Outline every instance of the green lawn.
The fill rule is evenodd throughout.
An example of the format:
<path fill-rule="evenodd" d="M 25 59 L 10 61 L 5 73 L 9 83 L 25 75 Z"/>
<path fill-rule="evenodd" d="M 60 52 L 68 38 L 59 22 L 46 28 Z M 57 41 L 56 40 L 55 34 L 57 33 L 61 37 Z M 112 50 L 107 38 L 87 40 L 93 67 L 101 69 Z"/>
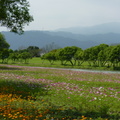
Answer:
<path fill-rule="evenodd" d="M 92 69 L 96 70 L 94 69 L 99 70 L 113 70 L 113 67 L 108 67 L 110 68 L 106 67 L 94 67 L 89 65 L 87 61 L 86 62 L 82 62 L 84 63 L 80 66 L 77 65 L 73 66 L 72 66 L 70 62 L 67 62 L 66 65 L 61 65 L 61 62 L 60 61 L 56 61 L 52 64 L 47 60 L 42 60 L 41 58 L 37 57 L 30 59 L 29 60 L 27 63 L 24 63 L 24 61 L 20 62 L 22 61 L 18 61 L 14 62 L 10 60 L 9 59 L 8 64 L 16 65 L 25 66 L 33 66 L 42 67 L 46 67 L 61 68 L 71 68 L 86 69 Z"/>

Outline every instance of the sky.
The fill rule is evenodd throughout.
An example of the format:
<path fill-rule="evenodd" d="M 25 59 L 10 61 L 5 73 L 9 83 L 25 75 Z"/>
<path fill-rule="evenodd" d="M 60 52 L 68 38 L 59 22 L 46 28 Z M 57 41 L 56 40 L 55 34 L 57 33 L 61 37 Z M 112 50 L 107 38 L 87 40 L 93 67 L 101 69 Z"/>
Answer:
<path fill-rule="evenodd" d="M 30 4 L 30 14 L 33 15 L 34 19 L 35 20 L 28 25 L 30 26 L 26 26 L 24 30 L 55 30 L 61 28 L 77 27 L 82 26 L 91 26 L 105 23 L 116 22 L 120 22 L 120 0 L 28 0 Z M 1 30 L 6 30 L 6 28 L 1 27 Z"/>

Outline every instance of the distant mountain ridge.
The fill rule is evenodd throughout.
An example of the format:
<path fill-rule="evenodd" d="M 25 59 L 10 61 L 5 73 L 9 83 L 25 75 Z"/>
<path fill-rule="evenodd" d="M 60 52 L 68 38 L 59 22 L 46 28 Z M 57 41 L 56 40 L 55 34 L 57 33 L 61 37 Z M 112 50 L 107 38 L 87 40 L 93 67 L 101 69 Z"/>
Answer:
<path fill-rule="evenodd" d="M 77 27 L 65 28 L 57 29 L 56 31 L 70 32 L 76 34 L 82 34 L 89 35 L 96 34 L 100 34 L 115 33 L 120 33 L 120 22 L 113 22 L 111 23 L 106 23 L 92 26 L 84 27 Z"/>
<path fill-rule="evenodd" d="M 47 33 L 49 32 L 37 31 L 27 31 L 22 35 L 18 35 L 13 33 L 7 32 L 2 32 L 5 36 L 6 40 L 10 45 L 11 47 L 10 48 L 14 50 L 20 48 L 21 46 L 25 47 L 32 46 L 37 46 L 41 48 L 52 43 L 54 43 L 60 47 L 71 46 L 76 46 L 85 48 L 88 47 L 90 46 L 90 43 L 92 47 L 93 44 L 94 46 L 93 42 L 91 43 L 89 41 L 89 45 L 88 46 L 87 46 L 86 42 L 77 40 L 70 38 L 66 38 L 61 36 L 51 35 Z"/>
<path fill-rule="evenodd" d="M 120 33 L 111 33 L 101 34 L 87 35 L 75 34 L 68 32 L 62 32 L 44 31 L 24 31 L 26 32 L 22 35 L 18 35 L 13 33 L 7 32 L 2 32 L 5 36 L 6 40 L 10 45 L 11 46 L 10 48 L 14 50 L 15 50 L 23 46 L 23 47 L 34 46 L 39 46 L 37 47 L 41 48 L 52 43 L 54 43 L 60 47 L 73 46 L 77 46 L 83 49 L 85 49 L 96 45 L 103 44 L 103 43 L 106 44 L 110 45 L 113 44 L 120 44 Z"/>

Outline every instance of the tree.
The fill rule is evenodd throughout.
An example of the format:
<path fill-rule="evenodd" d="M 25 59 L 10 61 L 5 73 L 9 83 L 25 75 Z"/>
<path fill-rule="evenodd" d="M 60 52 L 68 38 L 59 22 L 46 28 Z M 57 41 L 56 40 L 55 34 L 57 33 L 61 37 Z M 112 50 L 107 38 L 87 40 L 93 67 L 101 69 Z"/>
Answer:
<path fill-rule="evenodd" d="M 41 48 L 40 50 L 39 47 L 35 46 L 29 46 L 27 49 L 27 50 L 31 55 L 33 57 L 39 57 L 40 55 Z"/>
<path fill-rule="evenodd" d="M 75 61 L 75 65 L 76 65 L 76 61 L 78 61 L 78 65 L 81 65 L 84 61 L 83 55 L 83 51 L 80 47 L 76 52 L 74 56 Z"/>
<path fill-rule="evenodd" d="M 0 59 L 2 59 L 2 63 L 7 62 L 5 63 L 9 62 L 4 60 L 8 60 L 7 59 L 9 56 L 9 49 L 4 48 L 1 52 L 0 50 Z"/>
<path fill-rule="evenodd" d="M 45 54 L 40 58 L 43 59 L 47 59 L 52 65 L 53 63 L 56 59 L 56 55 L 57 49 L 53 50 Z"/>
<path fill-rule="evenodd" d="M 104 60 L 106 66 L 107 64 L 107 67 L 110 67 L 111 65 L 111 53 L 113 48 L 114 50 L 115 46 L 108 46 L 110 47 L 106 47 L 103 51 L 105 53 L 101 54 L 100 52 L 102 58 L 100 58 L 98 59 L 103 59 L 104 56 L 105 58 L 105 62 Z M 100 57 L 100 55 L 98 56 Z"/>
<path fill-rule="evenodd" d="M 19 60 L 19 53 L 17 52 L 12 52 L 14 53 L 10 53 L 9 58 L 10 59 L 14 62 L 18 60 Z"/>
<path fill-rule="evenodd" d="M 118 46 L 114 46 L 111 51 L 109 55 L 110 60 L 114 67 L 117 65 L 118 65 L 118 64 L 120 61 L 120 45 L 116 45 Z"/>
<path fill-rule="evenodd" d="M 98 50 L 98 52 L 97 59 L 100 66 L 104 66 L 107 61 L 107 55 L 105 53 L 106 49 L 110 46 L 106 44 L 101 44 L 97 46 Z"/>
<path fill-rule="evenodd" d="M 6 41 L 4 35 L 0 33 L 0 51 L 5 48 L 7 48 L 7 50 L 10 46 Z"/>
<path fill-rule="evenodd" d="M 65 60 L 67 62 L 68 61 L 73 65 L 74 65 L 72 61 L 73 58 L 74 60 L 74 56 L 78 49 L 78 47 L 74 46 L 70 46 L 72 47 L 66 47 L 58 50 L 56 54 L 59 61 L 60 59 L 62 65 Z M 64 64 L 65 64 L 65 63 L 64 62 Z"/>
<path fill-rule="evenodd" d="M 105 50 L 101 50 L 98 54 L 98 58 L 100 65 L 100 66 L 104 66 L 107 61 L 107 57 L 105 53 Z"/>
<path fill-rule="evenodd" d="M 9 54 L 9 50 L 7 49 L 11 46 L 6 42 L 4 35 L 3 36 L 0 32 L 0 60 L 1 58 L 3 63 L 5 59 L 8 58 Z"/>
<path fill-rule="evenodd" d="M 103 50 L 109 46 L 106 44 L 101 44 L 97 46 L 94 46 L 85 50 L 84 55 L 84 57 L 87 61 L 88 59 L 88 61 L 91 66 L 91 61 L 93 64 L 93 66 L 98 66 L 99 65 L 98 56 L 99 52 L 102 50 Z"/>
<path fill-rule="evenodd" d="M 0 25 L 3 26 L 4 26 L 10 29 L 10 31 L 21 34 L 23 33 L 23 29 L 26 24 L 28 25 L 30 21 L 31 22 L 33 21 L 33 17 L 29 14 L 29 2 L 28 4 L 27 0 L 0 0 Z"/>
<path fill-rule="evenodd" d="M 29 52 L 24 52 L 22 53 L 21 53 L 19 57 L 23 60 L 24 60 L 25 63 L 29 62 L 26 60 L 28 60 L 32 57 L 31 56 Z"/>
<path fill-rule="evenodd" d="M 84 61 L 88 61 L 89 65 L 91 66 L 90 58 L 91 48 L 88 48 L 84 50 L 83 53 L 83 59 Z"/>

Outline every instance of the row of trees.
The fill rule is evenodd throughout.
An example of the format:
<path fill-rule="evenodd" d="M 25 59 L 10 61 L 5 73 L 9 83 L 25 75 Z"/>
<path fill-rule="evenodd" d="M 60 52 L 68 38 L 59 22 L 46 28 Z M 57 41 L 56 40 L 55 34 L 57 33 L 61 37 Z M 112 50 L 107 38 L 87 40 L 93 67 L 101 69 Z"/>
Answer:
<path fill-rule="evenodd" d="M 43 55 L 42 58 L 43 59 L 49 60 L 51 64 L 55 61 L 57 60 L 61 61 L 61 64 L 67 64 L 65 63 L 70 62 L 72 66 L 73 65 L 80 65 L 78 66 L 82 65 L 82 63 L 86 61 L 88 62 L 90 66 L 103 66 L 107 65 L 108 67 L 111 66 L 117 67 L 120 66 L 120 45 L 114 46 L 110 46 L 106 44 L 100 44 L 100 45 L 85 49 L 86 50 L 82 50 L 81 48 L 74 46 L 62 48 L 54 50 L 51 51 Z"/>
<path fill-rule="evenodd" d="M 2 63 L 7 63 L 9 59 L 10 61 L 10 59 L 14 62 L 18 61 L 23 62 L 24 60 L 25 63 L 28 62 L 29 59 L 32 58 L 30 53 L 28 52 L 21 52 L 23 53 L 16 52 L 12 51 L 14 50 L 4 48 L 4 50 L 3 48 L 0 52 L 0 58 L 2 61 Z"/>
<path fill-rule="evenodd" d="M 28 59 L 33 57 L 37 57 L 40 56 L 40 51 L 42 50 L 38 48 L 40 47 L 34 46 L 29 46 L 28 48 L 20 50 L 16 50 L 14 51 L 8 48 L 11 46 L 6 42 L 4 35 L 0 33 L 0 59 L 2 59 L 2 62 L 7 62 L 9 58 L 10 59 L 11 59 L 15 62 L 17 60 L 24 60 L 26 63 Z"/>
<path fill-rule="evenodd" d="M 49 60 L 51 64 L 55 61 L 57 60 L 61 61 L 61 64 L 64 65 L 68 62 L 70 62 L 72 66 L 73 65 L 79 65 L 79 66 L 86 61 L 88 62 L 90 66 L 103 66 L 107 65 L 108 67 L 110 66 L 119 67 L 120 65 L 120 45 L 112 46 L 110 46 L 106 44 L 100 44 L 100 45 L 85 49 L 86 50 L 82 50 L 81 48 L 75 46 L 67 47 L 56 49 L 49 51 L 48 49 L 48 52 L 44 54 L 41 58 L 44 59 Z M 27 62 L 27 60 L 33 57 L 40 57 L 40 52 L 43 50 L 38 48 L 40 47 L 34 46 L 29 46 L 28 48 L 20 50 L 16 50 L 14 51 L 8 48 L 11 46 L 5 41 L 5 37 L 0 33 L 0 59 L 2 59 L 2 62 L 7 62 L 8 58 L 14 60 L 12 61 L 21 60 L 25 60 L 23 61 Z M 52 45 L 50 46 L 54 46 L 56 45 Z"/>
<path fill-rule="evenodd" d="M 7 62 L 8 60 L 8 58 L 13 60 L 14 62 L 20 60 L 24 59 L 26 63 L 26 59 L 28 59 L 34 57 L 39 57 L 43 54 L 47 53 L 52 50 L 54 49 L 58 49 L 59 47 L 54 43 L 49 44 L 40 49 L 39 47 L 35 46 L 30 46 L 26 48 L 24 47 L 25 48 L 21 48 L 18 50 L 12 51 L 14 50 L 9 49 L 10 45 L 6 42 L 4 35 L 0 33 L 0 59 L 2 59 L 2 62 Z"/>

